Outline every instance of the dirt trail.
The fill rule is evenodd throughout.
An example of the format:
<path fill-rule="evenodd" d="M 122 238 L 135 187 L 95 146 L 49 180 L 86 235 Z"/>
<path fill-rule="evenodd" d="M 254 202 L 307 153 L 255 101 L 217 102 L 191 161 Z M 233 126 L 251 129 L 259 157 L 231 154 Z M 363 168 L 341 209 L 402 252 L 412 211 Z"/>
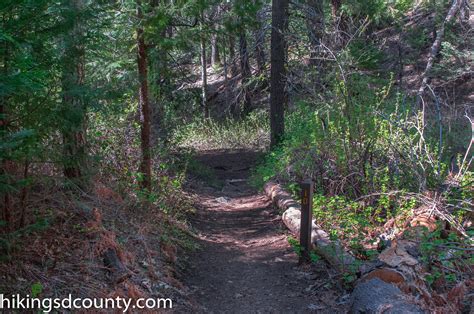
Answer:
<path fill-rule="evenodd" d="M 258 156 L 255 152 L 237 151 L 213 151 L 201 153 L 197 158 L 199 162 L 214 170 L 218 180 L 223 183 L 222 189 L 205 186 L 199 183 L 190 184 L 190 188 L 198 197 L 198 211 L 192 219 L 193 226 L 199 234 L 201 249 L 190 256 L 190 265 L 183 279 L 192 292 L 192 297 L 198 304 L 198 311 L 209 313 L 270 313 L 337 312 L 342 306 L 335 306 L 336 293 L 331 290 L 331 279 L 325 265 L 321 262 L 319 267 L 304 268 L 297 265 L 298 258 L 288 243 L 281 222 L 281 218 L 264 195 L 249 187 L 247 183 L 250 167 L 254 165 Z"/>

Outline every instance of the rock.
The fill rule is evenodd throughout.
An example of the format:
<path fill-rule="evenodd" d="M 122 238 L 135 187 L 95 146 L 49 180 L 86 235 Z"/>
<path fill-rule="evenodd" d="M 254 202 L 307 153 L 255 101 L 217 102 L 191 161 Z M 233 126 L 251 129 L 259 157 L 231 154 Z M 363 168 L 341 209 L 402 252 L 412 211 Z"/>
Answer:
<path fill-rule="evenodd" d="M 218 197 L 220 198 L 216 198 L 215 200 L 220 203 L 229 203 L 230 201 L 230 199 L 226 197 Z"/>
<path fill-rule="evenodd" d="M 418 306 L 408 301 L 400 289 L 393 285 L 385 282 L 376 277 L 372 279 L 358 284 L 354 290 L 352 296 L 350 313 L 374 313 L 394 314 L 411 313 L 426 313 Z"/>
<path fill-rule="evenodd" d="M 395 243 L 392 243 L 392 246 L 384 250 L 379 256 L 379 260 L 383 262 L 392 267 L 396 267 L 402 264 L 413 266 L 418 264 L 418 260 L 409 253 L 408 250 L 412 251 L 413 242 L 401 240 Z"/>
<path fill-rule="evenodd" d="M 377 259 L 373 261 L 368 261 L 362 264 L 359 268 L 359 270 L 361 274 L 361 276 L 363 276 L 369 273 L 378 268 L 384 267 L 386 264 Z"/>
<path fill-rule="evenodd" d="M 308 309 L 313 311 L 322 310 L 326 308 L 327 307 L 315 304 L 310 304 L 309 306 L 308 304 Z"/>

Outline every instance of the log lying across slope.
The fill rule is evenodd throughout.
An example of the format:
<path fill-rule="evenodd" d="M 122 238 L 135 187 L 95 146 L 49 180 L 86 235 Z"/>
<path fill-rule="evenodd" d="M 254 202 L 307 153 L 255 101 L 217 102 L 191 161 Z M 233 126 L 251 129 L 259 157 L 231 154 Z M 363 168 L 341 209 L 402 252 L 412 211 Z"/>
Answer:
<path fill-rule="evenodd" d="M 353 256 L 346 252 L 338 242 L 330 240 L 329 235 L 319 226 L 318 226 L 313 219 L 313 225 L 311 238 L 311 242 L 315 251 L 332 265 L 341 270 L 345 270 L 348 266 L 353 264 L 355 260 Z M 301 208 L 299 204 L 291 198 L 290 194 L 283 190 L 279 184 L 269 181 L 264 187 L 265 192 L 269 198 L 273 201 L 278 208 L 284 211 L 282 218 L 285 224 L 294 235 L 299 235 L 300 230 Z"/>
<path fill-rule="evenodd" d="M 426 313 L 425 309 L 442 309 L 448 312 L 455 312 L 464 296 L 466 289 L 464 283 L 455 286 L 446 296 L 437 294 L 430 290 L 424 278 L 425 274 L 420 258 L 419 247 L 419 242 L 402 236 L 393 241 L 390 246 L 380 253 L 375 261 L 362 263 L 357 269 L 352 268 L 357 265 L 355 258 L 346 251 L 340 243 L 331 240 L 326 232 L 313 221 L 313 228 L 311 238 L 314 250 L 332 265 L 342 272 L 355 272 L 359 278 L 356 282 L 351 303 L 350 313 Z M 291 232 L 295 235 L 300 235 L 301 207 L 280 185 L 274 182 L 268 182 L 264 187 L 265 192 L 278 208 L 283 211 L 282 220 Z M 418 227 L 413 227 L 411 231 L 416 231 Z"/>

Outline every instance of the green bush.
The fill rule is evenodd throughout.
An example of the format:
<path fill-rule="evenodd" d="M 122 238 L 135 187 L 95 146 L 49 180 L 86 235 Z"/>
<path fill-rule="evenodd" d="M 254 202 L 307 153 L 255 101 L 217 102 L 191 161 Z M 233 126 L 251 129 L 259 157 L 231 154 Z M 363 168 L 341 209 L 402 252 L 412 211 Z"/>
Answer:
<path fill-rule="evenodd" d="M 429 284 L 433 284 L 438 279 L 444 279 L 448 285 L 454 286 L 457 281 L 466 280 L 468 276 L 469 270 L 474 264 L 474 258 L 472 252 L 472 247 L 473 243 L 472 238 L 468 238 L 460 236 L 456 233 L 452 232 L 447 235 L 443 235 L 443 229 L 439 223 L 437 229 L 432 232 L 424 231 L 420 247 L 422 256 L 421 259 L 424 263 L 429 273 L 427 274 L 426 279 Z M 472 231 L 470 236 L 472 237 Z"/>
<path fill-rule="evenodd" d="M 374 70 L 378 69 L 381 62 L 383 61 L 384 55 L 376 46 L 365 40 L 361 39 L 356 39 L 349 44 L 349 52 L 351 56 L 355 62 L 360 68 L 370 70 Z"/>
<path fill-rule="evenodd" d="M 286 117 L 286 135 L 281 145 L 270 152 L 254 172 L 253 183 L 259 186 L 272 178 L 287 183 L 290 188 L 297 182 L 310 178 L 315 182 L 315 193 L 313 210 L 316 221 L 333 237 L 341 240 L 362 258 L 372 258 L 375 231 L 391 218 L 403 218 L 411 214 L 412 209 L 419 205 L 413 196 L 422 191 L 439 188 L 447 175 L 446 166 L 439 157 L 437 139 L 424 138 L 425 132 L 420 114 L 411 110 L 413 104 L 400 95 L 391 91 L 390 81 L 372 77 L 352 75 L 344 82 L 337 83 L 332 103 L 302 103 Z"/>
<path fill-rule="evenodd" d="M 390 85 L 380 79 L 368 78 L 354 74 L 345 84 L 339 82 L 338 91 L 331 104 L 315 104 L 303 103 L 286 117 L 286 134 L 283 143 L 269 154 L 264 162 L 257 168 L 254 183 L 260 184 L 274 177 L 288 181 L 298 181 L 304 178 L 312 178 L 316 183 L 317 190 L 327 195 L 345 195 L 351 197 L 357 197 L 376 192 L 386 192 L 392 190 L 404 190 L 417 192 L 426 188 L 436 186 L 443 178 L 446 166 L 437 159 L 437 143 L 435 139 L 432 143 L 421 137 L 420 130 L 420 116 L 411 112 L 401 96 L 390 92 Z"/>

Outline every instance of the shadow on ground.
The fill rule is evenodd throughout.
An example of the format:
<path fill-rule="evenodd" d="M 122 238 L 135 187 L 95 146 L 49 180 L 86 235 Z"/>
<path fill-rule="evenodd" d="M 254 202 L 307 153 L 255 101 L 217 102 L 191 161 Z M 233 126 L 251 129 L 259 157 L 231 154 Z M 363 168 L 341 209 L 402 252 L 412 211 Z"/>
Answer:
<path fill-rule="evenodd" d="M 222 183 L 220 187 L 210 187 L 200 180 L 188 183 L 188 189 L 196 195 L 198 211 L 190 220 L 198 234 L 201 249 L 190 255 L 190 267 L 185 271 L 183 280 L 191 290 L 193 298 L 197 304 L 197 311 L 209 313 L 267 313 L 344 312 L 345 302 L 336 303 L 340 296 L 333 287 L 332 280 L 324 262 L 312 267 L 301 267 L 297 265 L 298 258 L 289 244 L 279 215 L 265 196 L 248 185 L 249 172 L 260 156 L 258 152 L 242 151 L 203 151 L 196 156 L 197 161 L 213 171 L 217 179 Z"/>

